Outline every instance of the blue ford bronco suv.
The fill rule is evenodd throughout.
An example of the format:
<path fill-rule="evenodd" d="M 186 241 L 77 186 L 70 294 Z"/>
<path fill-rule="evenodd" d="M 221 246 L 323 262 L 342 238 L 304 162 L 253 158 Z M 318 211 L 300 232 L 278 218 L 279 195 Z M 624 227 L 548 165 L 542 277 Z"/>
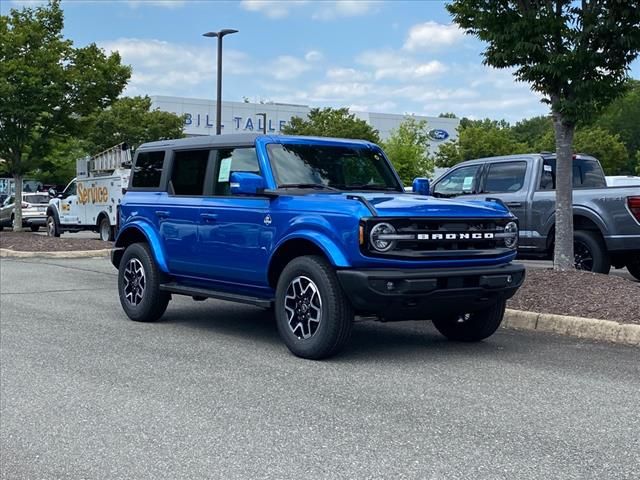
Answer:
<path fill-rule="evenodd" d="M 355 140 L 247 134 L 232 134 L 146 143 L 137 149 L 130 184 L 121 204 L 118 235 L 111 263 L 119 269 L 118 288 L 122 307 L 132 321 L 158 321 L 165 311 L 172 295 L 187 295 L 196 300 L 214 298 L 274 309 L 278 331 L 290 351 L 303 358 L 320 359 L 338 352 L 348 341 L 355 315 L 383 320 L 430 320 L 445 337 L 459 341 L 479 341 L 493 334 L 502 321 L 506 302 L 524 281 L 524 266 L 511 263 L 517 253 L 518 221 L 499 200 L 467 202 L 429 197 L 427 179 L 414 180 L 414 193 L 405 193 L 400 179 L 380 147 L 369 142 Z"/>

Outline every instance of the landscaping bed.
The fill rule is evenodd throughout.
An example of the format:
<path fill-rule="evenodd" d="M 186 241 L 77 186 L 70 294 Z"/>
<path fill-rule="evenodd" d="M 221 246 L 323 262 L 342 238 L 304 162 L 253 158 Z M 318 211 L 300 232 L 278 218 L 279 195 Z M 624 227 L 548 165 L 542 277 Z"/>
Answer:
<path fill-rule="evenodd" d="M 640 324 L 640 283 L 611 275 L 605 275 L 579 271 L 559 272 L 549 269 L 532 269 L 527 269 L 525 282 L 513 298 L 508 301 L 507 308 L 536 312 L 609 320 L 624 323 Z"/>
<path fill-rule="evenodd" d="M 51 252 L 74 251 L 99 250 L 108 249 L 113 247 L 113 242 L 104 242 L 97 238 L 93 239 L 81 238 L 70 238 L 67 236 L 63 238 L 50 237 L 29 232 L 20 232 L 2 231 L 0 234 L 0 248 L 26 252 Z"/>

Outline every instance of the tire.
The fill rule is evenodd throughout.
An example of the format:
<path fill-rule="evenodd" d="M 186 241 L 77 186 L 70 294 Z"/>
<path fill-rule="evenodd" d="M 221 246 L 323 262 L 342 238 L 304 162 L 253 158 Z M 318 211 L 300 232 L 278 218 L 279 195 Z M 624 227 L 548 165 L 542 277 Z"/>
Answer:
<path fill-rule="evenodd" d="M 127 247 L 120 262 L 118 276 L 118 290 L 121 306 L 131 320 L 142 322 L 153 322 L 159 320 L 165 312 L 171 295 L 160 290 L 160 285 L 164 279 L 164 276 L 157 266 L 146 243 L 134 243 Z"/>
<path fill-rule="evenodd" d="M 352 306 L 344 294 L 332 266 L 321 256 L 302 256 L 294 259 L 285 267 L 278 280 L 275 299 L 275 314 L 278 331 L 282 339 L 291 352 L 298 357 L 317 360 L 329 357 L 341 350 L 350 338 L 354 315 Z M 312 318 L 317 316 L 317 322 Z"/>
<path fill-rule="evenodd" d="M 12 213 L 10 220 L 10 225 L 13 231 L 14 230 L 15 232 L 15 217 Z"/>
<path fill-rule="evenodd" d="M 440 333 L 448 339 L 453 341 L 470 342 L 475 342 L 480 341 L 489 337 L 495 332 L 502 322 L 505 310 L 506 301 L 503 299 L 499 299 L 492 305 L 479 311 L 447 316 L 433 319 L 433 324 Z"/>
<path fill-rule="evenodd" d="M 38 232 L 40 227 L 37 225 L 31 225 L 30 228 L 32 232 Z"/>
<path fill-rule="evenodd" d="M 574 260 L 575 268 L 579 270 L 591 271 L 595 273 L 608 274 L 611 268 L 611 260 L 603 240 L 598 232 L 582 230 L 578 230 L 574 232 Z"/>
<path fill-rule="evenodd" d="M 46 225 L 47 235 L 50 237 L 60 237 L 60 230 L 57 222 L 54 216 L 52 215 L 47 216 Z"/>
<path fill-rule="evenodd" d="M 626 267 L 630 274 L 638 280 L 640 281 L 640 254 L 635 254 L 631 259 L 626 262 Z"/>
<path fill-rule="evenodd" d="M 98 230 L 100 237 L 101 241 L 113 241 L 115 232 L 113 227 L 111 227 L 108 217 L 104 216 L 100 222 Z"/>

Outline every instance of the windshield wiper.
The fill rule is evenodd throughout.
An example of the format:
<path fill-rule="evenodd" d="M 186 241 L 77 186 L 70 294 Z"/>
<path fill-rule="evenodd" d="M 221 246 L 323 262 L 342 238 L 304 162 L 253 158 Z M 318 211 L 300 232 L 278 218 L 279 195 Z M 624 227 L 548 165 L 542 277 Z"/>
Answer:
<path fill-rule="evenodd" d="M 348 185 L 340 185 L 339 188 L 346 190 L 372 190 L 393 191 L 401 191 L 396 187 L 380 184 L 350 184 Z"/>
<path fill-rule="evenodd" d="M 305 188 L 318 189 L 334 191 L 339 191 L 338 189 L 327 185 L 314 183 L 291 183 L 289 184 L 282 184 L 277 187 L 280 188 L 299 188 L 303 189 Z"/>

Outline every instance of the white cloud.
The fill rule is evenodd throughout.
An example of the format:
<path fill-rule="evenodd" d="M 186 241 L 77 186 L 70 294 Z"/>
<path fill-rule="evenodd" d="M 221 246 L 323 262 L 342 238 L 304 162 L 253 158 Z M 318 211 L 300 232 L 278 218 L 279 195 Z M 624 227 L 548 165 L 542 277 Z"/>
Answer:
<path fill-rule="evenodd" d="M 422 62 L 410 57 L 405 56 L 393 50 L 380 50 L 378 51 L 365 51 L 357 59 L 360 64 L 374 68 L 374 75 L 376 79 L 383 79 L 387 78 L 408 81 L 414 79 L 428 77 L 438 75 L 446 72 L 449 68 L 444 64 L 437 60 L 431 60 L 426 62 Z"/>
<path fill-rule="evenodd" d="M 334 67 L 336 68 L 331 68 L 327 71 L 326 76 L 328 78 L 335 81 L 360 81 L 367 80 L 371 78 L 371 74 L 363 71 L 350 68 Z"/>
<path fill-rule="evenodd" d="M 318 20 L 332 20 L 341 17 L 351 17 L 364 15 L 372 12 L 381 2 L 373 0 L 337 0 L 333 1 L 326 1 L 316 3 L 322 6 L 313 13 L 312 18 Z"/>
<path fill-rule="evenodd" d="M 305 60 L 309 62 L 316 62 L 321 60 L 325 57 L 324 56 L 320 51 L 314 50 L 309 50 L 305 55 Z"/>
<path fill-rule="evenodd" d="M 182 7 L 186 4 L 186 0 L 126 0 L 130 7 L 135 8 L 142 6 L 148 6 L 168 8 L 170 9 Z"/>
<path fill-rule="evenodd" d="M 180 94 L 181 89 L 187 86 L 194 86 L 207 82 L 214 82 L 216 66 L 216 61 L 214 48 L 205 48 L 178 44 L 152 39 L 121 38 L 110 42 L 103 42 L 99 45 L 107 51 L 118 51 L 122 57 L 123 63 L 132 65 L 133 69 L 132 77 L 127 88 L 127 94 Z M 248 56 L 242 52 L 226 48 L 224 52 L 223 65 L 225 75 L 238 75 L 247 74 L 253 72 Z"/>
<path fill-rule="evenodd" d="M 275 19 L 283 18 L 289 15 L 290 11 L 295 8 L 307 3 L 306 0 L 242 0 L 240 3 L 241 8 L 248 11 L 264 13 L 268 18 Z"/>
<path fill-rule="evenodd" d="M 461 41 L 464 37 L 464 32 L 455 25 L 451 24 L 446 25 L 431 21 L 412 26 L 403 47 L 407 51 L 426 50 L 432 50 L 444 46 L 452 45 Z"/>
<path fill-rule="evenodd" d="M 284 80 L 295 79 L 303 73 L 311 69 L 311 66 L 303 60 L 292 56 L 285 55 L 277 57 L 271 64 L 267 70 L 267 73 L 279 80 Z"/>

